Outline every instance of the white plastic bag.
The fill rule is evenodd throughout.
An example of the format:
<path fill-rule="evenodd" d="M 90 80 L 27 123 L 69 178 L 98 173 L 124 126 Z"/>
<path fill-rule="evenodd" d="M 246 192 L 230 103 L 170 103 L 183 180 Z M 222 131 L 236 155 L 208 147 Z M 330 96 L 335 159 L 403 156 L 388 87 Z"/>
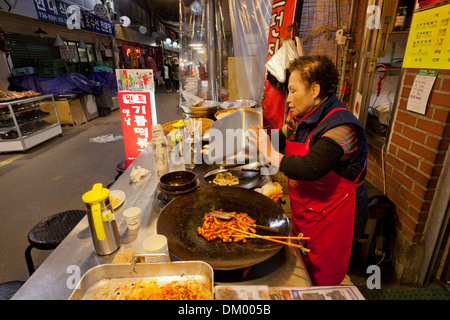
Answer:
<path fill-rule="evenodd" d="M 300 56 L 299 55 L 295 42 L 291 39 L 283 43 L 282 47 L 278 50 L 266 64 L 267 69 L 279 82 L 284 83 L 286 80 L 286 69 L 288 69 L 289 63 L 296 58 Z"/>

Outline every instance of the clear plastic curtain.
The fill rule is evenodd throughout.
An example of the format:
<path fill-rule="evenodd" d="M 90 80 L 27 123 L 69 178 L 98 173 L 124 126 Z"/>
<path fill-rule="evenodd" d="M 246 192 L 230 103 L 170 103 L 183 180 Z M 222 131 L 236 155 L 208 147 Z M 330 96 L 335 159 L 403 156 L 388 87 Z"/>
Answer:
<path fill-rule="evenodd" d="M 268 36 L 270 21 L 272 0 L 229 0 L 230 17 L 236 66 L 237 77 L 239 92 L 239 99 L 252 99 L 260 103 L 263 96 L 266 71 L 265 66 L 267 58 L 267 50 Z"/>

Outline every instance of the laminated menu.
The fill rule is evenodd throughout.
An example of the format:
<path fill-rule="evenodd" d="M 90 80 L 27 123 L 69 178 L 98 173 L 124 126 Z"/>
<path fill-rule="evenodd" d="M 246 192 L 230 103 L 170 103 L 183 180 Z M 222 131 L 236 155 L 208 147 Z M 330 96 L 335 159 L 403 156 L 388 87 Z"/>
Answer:
<path fill-rule="evenodd" d="M 356 286 L 331 286 L 327 287 L 323 286 L 311 287 L 269 287 L 265 285 L 241 285 L 227 286 L 217 285 L 215 288 L 215 300 L 365 300 L 364 296 L 360 293 Z"/>

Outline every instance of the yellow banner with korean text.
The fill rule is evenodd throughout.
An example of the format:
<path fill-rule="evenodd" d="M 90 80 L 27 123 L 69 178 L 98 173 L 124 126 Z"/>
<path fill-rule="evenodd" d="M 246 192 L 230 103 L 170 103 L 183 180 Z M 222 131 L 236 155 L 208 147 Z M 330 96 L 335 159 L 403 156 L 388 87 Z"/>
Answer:
<path fill-rule="evenodd" d="M 450 69 L 450 4 L 414 13 L 404 58 L 403 64 L 402 68 L 418 68 L 441 69 Z"/>

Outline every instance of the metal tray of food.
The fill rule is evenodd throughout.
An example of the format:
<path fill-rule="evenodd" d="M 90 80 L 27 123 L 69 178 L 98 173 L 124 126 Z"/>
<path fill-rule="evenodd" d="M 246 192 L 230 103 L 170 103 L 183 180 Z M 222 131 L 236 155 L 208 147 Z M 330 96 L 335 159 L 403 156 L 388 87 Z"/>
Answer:
<path fill-rule="evenodd" d="M 166 255 L 169 263 L 147 263 L 105 264 L 94 267 L 85 273 L 69 298 L 69 300 L 131 300 L 135 299 L 144 300 L 212 300 L 214 296 L 214 285 L 213 270 L 210 265 L 202 261 L 170 261 L 169 255 Z M 149 254 L 141 254 L 134 257 L 147 256 Z"/>

